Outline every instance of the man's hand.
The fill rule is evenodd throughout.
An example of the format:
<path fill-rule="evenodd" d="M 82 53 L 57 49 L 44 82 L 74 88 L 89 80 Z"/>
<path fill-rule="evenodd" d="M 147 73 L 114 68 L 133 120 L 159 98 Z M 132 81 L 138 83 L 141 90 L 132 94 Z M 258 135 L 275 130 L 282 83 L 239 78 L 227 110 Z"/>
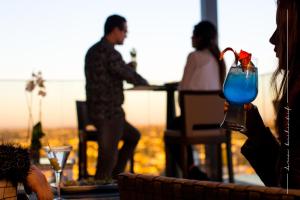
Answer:
<path fill-rule="evenodd" d="M 53 195 L 51 191 L 51 189 L 44 175 L 35 165 L 31 165 L 28 175 L 26 179 L 26 185 L 29 189 L 37 194 L 39 200 L 51 200 L 53 199 Z"/>
<path fill-rule="evenodd" d="M 134 69 L 136 71 L 137 66 L 137 62 L 136 61 L 132 61 L 127 64 L 127 65 Z"/>

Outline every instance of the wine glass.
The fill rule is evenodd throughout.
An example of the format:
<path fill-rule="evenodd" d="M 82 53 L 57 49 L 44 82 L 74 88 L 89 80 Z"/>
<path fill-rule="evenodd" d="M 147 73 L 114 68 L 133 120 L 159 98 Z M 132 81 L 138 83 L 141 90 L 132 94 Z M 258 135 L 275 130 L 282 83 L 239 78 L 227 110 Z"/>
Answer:
<path fill-rule="evenodd" d="M 258 91 L 258 71 L 251 61 L 251 66 L 246 69 L 240 66 L 232 66 L 230 69 L 225 81 L 223 89 L 224 95 L 226 99 L 229 103 L 228 111 L 225 115 L 224 121 L 222 122 L 221 127 L 242 132 L 247 132 L 246 125 L 246 112 L 244 108 L 244 104 L 250 103 L 256 98 Z"/>
<path fill-rule="evenodd" d="M 134 69 L 136 72 L 137 65 L 137 61 L 136 56 L 137 58 L 137 53 L 135 48 L 132 48 L 130 52 L 131 60 L 131 61 L 134 65 Z"/>
<path fill-rule="evenodd" d="M 62 173 L 68 157 L 72 148 L 71 146 L 59 146 L 53 147 L 48 146 L 44 147 L 44 149 L 46 152 L 51 165 L 55 173 L 56 184 L 57 188 L 57 198 L 54 199 L 61 200 L 62 198 L 61 199 L 60 187 L 61 175 Z"/>

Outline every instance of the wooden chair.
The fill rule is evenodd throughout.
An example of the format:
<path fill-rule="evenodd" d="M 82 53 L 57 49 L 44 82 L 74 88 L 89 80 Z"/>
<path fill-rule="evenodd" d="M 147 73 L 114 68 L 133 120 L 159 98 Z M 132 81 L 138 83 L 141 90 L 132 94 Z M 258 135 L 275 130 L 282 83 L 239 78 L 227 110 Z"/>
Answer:
<path fill-rule="evenodd" d="M 219 95 L 221 91 L 181 91 L 179 95 L 181 106 L 181 113 L 184 125 L 183 125 L 181 130 L 165 130 L 164 137 L 165 145 L 180 144 L 181 146 L 180 157 L 183 166 L 182 173 L 183 177 L 186 178 L 188 173 L 187 158 L 187 145 L 200 144 L 210 145 L 213 144 L 217 145 L 218 152 L 218 158 L 220 158 L 220 164 L 217 170 L 221 171 L 222 176 L 222 161 L 221 144 L 226 143 L 226 150 L 228 170 L 229 178 L 229 182 L 234 182 L 232 161 L 231 144 L 231 136 L 230 132 L 220 128 L 220 123 L 222 122 L 224 115 L 224 100 Z M 170 156 L 166 150 L 166 168 L 169 167 Z"/>
<path fill-rule="evenodd" d="M 86 178 L 89 176 L 87 170 L 87 142 L 90 141 L 97 141 L 97 134 L 99 134 L 95 127 L 94 126 L 94 130 L 90 130 L 86 128 L 89 126 L 93 126 L 88 117 L 87 110 L 86 102 L 84 101 L 76 101 L 77 116 L 78 124 L 78 137 L 79 135 L 78 152 L 79 161 L 78 165 L 79 169 L 79 174 L 78 178 L 80 179 L 82 178 Z"/>
<path fill-rule="evenodd" d="M 87 171 L 87 142 L 90 141 L 97 141 L 97 134 L 100 134 L 90 120 L 89 121 L 87 110 L 87 106 L 85 101 L 76 101 L 77 116 L 78 124 L 78 137 L 79 135 L 78 152 L 79 161 L 78 165 L 79 169 L 79 174 L 78 179 L 90 177 Z M 133 156 L 130 160 L 130 172 L 134 172 L 134 165 Z"/>

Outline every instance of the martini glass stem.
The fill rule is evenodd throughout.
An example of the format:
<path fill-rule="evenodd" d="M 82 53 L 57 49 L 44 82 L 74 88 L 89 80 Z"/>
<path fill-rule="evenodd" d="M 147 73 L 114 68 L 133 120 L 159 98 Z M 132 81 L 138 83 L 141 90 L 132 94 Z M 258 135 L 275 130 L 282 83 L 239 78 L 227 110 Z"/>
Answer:
<path fill-rule="evenodd" d="M 61 199 L 60 187 L 61 173 L 62 172 L 59 172 L 55 171 L 56 184 L 57 188 L 57 195 L 58 195 L 57 199 Z"/>

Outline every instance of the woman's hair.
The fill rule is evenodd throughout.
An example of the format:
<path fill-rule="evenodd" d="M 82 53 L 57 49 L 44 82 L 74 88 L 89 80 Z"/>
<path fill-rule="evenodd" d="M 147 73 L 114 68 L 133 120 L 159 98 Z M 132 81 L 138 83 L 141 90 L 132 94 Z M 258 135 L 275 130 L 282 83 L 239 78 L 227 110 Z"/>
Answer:
<path fill-rule="evenodd" d="M 279 111 L 277 115 L 276 124 L 278 131 L 281 132 L 284 128 L 284 121 L 285 113 L 283 108 L 287 103 L 286 99 L 288 94 L 289 106 L 292 107 L 296 103 L 295 100 L 296 96 L 300 91 L 300 0 L 277 0 L 277 14 L 276 18 L 277 24 L 277 29 L 274 36 L 276 41 L 278 57 L 279 59 L 278 66 L 276 70 L 273 74 L 272 80 L 272 84 L 277 94 L 277 101 L 281 100 L 280 101 Z M 279 74 L 282 74 L 282 79 L 279 85 L 277 85 L 277 79 Z M 287 12 L 288 14 L 288 25 L 287 22 Z M 288 83 L 288 89 L 288 93 L 287 92 L 287 81 Z M 287 72 L 287 64 L 289 69 Z M 287 36 L 288 38 L 288 45 L 287 42 Z"/>
<path fill-rule="evenodd" d="M 219 59 L 220 55 L 220 51 L 217 44 L 217 30 L 216 28 L 211 22 L 207 21 L 201 21 L 196 25 L 194 26 L 193 35 L 193 36 L 196 40 L 195 48 L 198 50 L 208 49 L 210 51 L 217 61 L 219 66 L 219 74 L 221 85 L 223 85 L 225 77 L 226 69 L 224 61 Z"/>

